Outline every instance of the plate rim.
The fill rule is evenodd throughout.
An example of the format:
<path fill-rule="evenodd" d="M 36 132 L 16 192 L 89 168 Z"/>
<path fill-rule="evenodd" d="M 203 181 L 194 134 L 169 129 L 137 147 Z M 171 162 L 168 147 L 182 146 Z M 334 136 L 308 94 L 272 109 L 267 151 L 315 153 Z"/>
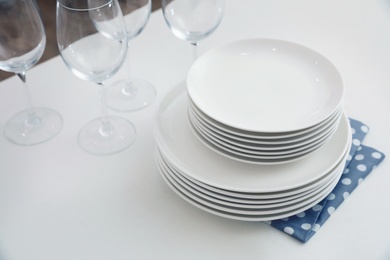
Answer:
<path fill-rule="evenodd" d="M 250 38 L 231 42 L 214 48 L 210 50 L 196 60 L 188 72 L 186 81 L 188 93 L 195 105 L 202 111 L 210 117 L 217 121 L 234 128 L 246 131 L 270 133 L 289 132 L 303 129 L 312 126 L 321 122 L 336 110 L 343 100 L 345 89 L 342 77 L 336 66 L 327 58 L 317 51 L 298 43 L 284 40 L 267 38 Z M 206 91 L 201 91 L 201 95 L 196 89 L 200 87 L 196 84 L 197 78 L 205 78 L 205 75 L 197 75 L 197 71 L 207 59 L 211 59 L 215 56 L 221 55 L 225 58 L 224 51 L 236 48 L 240 50 L 238 55 L 242 56 L 243 51 L 250 54 L 252 50 L 242 50 L 236 46 L 250 44 L 256 46 L 255 51 L 260 48 L 266 48 L 262 46 L 272 43 L 273 48 L 267 47 L 268 51 L 272 50 L 272 53 L 280 48 L 286 47 L 294 49 L 294 56 L 298 50 L 307 53 L 316 57 L 315 61 L 310 61 L 315 66 L 324 64 L 332 74 L 332 79 L 337 78 L 337 87 L 332 87 L 333 95 L 332 95 L 334 106 L 330 106 L 327 111 L 302 122 L 293 127 L 291 125 L 282 127 L 279 129 L 276 127 L 270 128 L 270 124 L 266 126 L 259 124 L 253 125 L 257 120 L 248 120 L 244 123 L 239 123 L 225 114 L 220 112 L 221 109 L 215 110 L 215 104 L 211 105 L 207 105 L 203 96 Z"/>
<path fill-rule="evenodd" d="M 158 150 L 156 148 L 156 160 L 159 167 L 163 167 L 166 172 L 171 175 L 173 179 L 186 189 L 193 193 L 191 190 L 195 190 L 204 195 L 198 195 L 202 197 L 205 196 L 211 199 L 211 201 L 216 200 L 222 202 L 215 202 L 221 204 L 227 203 L 225 205 L 232 204 L 231 207 L 235 207 L 234 204 L 239 208 L 253 208 L 255 209 L 266 208 L 273 209 L 271 208 L 285 207 L 293 205 L 296 205 L 305 201 L 306 197 L 311 195 L 318 195 L 322 191 L 327 188 L 337 179 L 337 181 L 339 180 L 341 173 L 340 171 L 343 171 L 344 167 L 342 163 L 336 167 L 330 176 L 322 185 L 318 185 L 315 187 L 299 194 L 299 196 L 290 196 L 293 198 L 283 200 L 267 202 L 255 203 L 247 203 L 252 201 L 251 199 L 236 201 L 229 200 L 226 196 L 220 196 L 216 197 L 214 193 L 210 192 L 214 195 L 209 195 L 209 190 L 198 189 L 197 186 L 191 185 L 195 183 L 193 183 L 180 174 L 175 172 L 164 160 Z M 185 185 L 179 183 L 184 181 Z M 176 178 L 180 179 L 179 182 Z"/>
<path fill-rule="evenodd" d="M 210 185 L 223 189 L 240 192 L 254 193 L 263 192 L 277 192 L 282 190 L 291 189 L 304 185 L 322 177 L 338 163 L 350 146 L 352 137 L 349 123 L 344 111 L 344 118 L 345 128 L 342 136 L 346 138 L 338 147 L 343 152 L 335 155 L 335 158 L 330 158 L 327 160 L 336 160 L 328 163 L 321 159 L 322 165 L 319 173 L 309 176 L 301 176 L 301 178 L 293 178 L 294 181 L 288 180 L 288 182 L 276 187 L 267 187 L 266 184 L 260 188 L 257 186 L 250 186 L 259 184 L 251 182 L 252 179 L 247 179 L 245 184 L 237 184 L 235 177 L 224 183 L 219 182 L 215 183 L 215 175 L 210 180 L 210 175 L 205 179 L 204 172 L 200 177 L 199 173 L 195 174 L 191 172 L 186 164 L 178 159 L 176 154 L 172 150 L 164 135 L 161 124 L 164 124 L 161 119 L 162 113 L 173 105 L 177 106 L 176 102 L 183 102 L 182 106 L 187 106 L 186 99 L 180 101 L 180 98 L 185 98 L 185 85 L 179 84 L 170 91 L 161 101 L 157 109 L 156 117 L 153 126 L 153 130 L 156 143 L 163 152 L 165 156 L 169 156 L 171 161 L 175 161 L 175 166 L 187 175 L 193 178 Z M 193 134 L 188 132 L 190 129 L 187 121 L 180 124 L 181 129 L 186 136 L 186 141 L 191 142 L 198 148 L 208 155 L 213 156 L 213 164 L 216 158 L 221 162 L 223 159 L 223 164 L 227 163 L 229 167 L 238 167 L 242 170 L 249 172 L 256 171 L 266 171 L 269 177 L 277 171 L 278 175 L 282 169 L 269 166 L 257 165 L 253 166 L 245 163 L 235 162 L 213 152 L 205 152 L 208 148 L 198 142 Z M 310 156 L 302 159 L 295 163 L 289 163 L 284 165 L 290 171 L 292 167 L 301 168 L 303 161 Z M 322 154 L 317 155 L 322 148 L 321 148 L 311 154 L 316 154 L 317 157 Z M 186 111 L 181 108 L 180 111 L 186 115 Z M 231 185 L 234 178 L 234 186 Z M 193 166 L 197 165 L 192 162 Z M 173 149 L 178 148 L 173 146 Z M 192 139 L 187 141 L 188 138 Z M 218 167 L 222 166 L 218 164 Z M 282 170 L 282 174 L 285 174 Z"/>

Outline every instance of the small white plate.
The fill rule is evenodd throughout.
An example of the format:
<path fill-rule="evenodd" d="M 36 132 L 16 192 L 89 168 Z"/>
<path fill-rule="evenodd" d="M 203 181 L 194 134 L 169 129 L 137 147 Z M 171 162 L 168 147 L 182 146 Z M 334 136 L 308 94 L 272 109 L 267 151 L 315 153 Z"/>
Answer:
<path fill-rule="evenodd" d="M 319 123 L 329 117 L 341 104 L 344 92 L 343 81 L 336 67 L 326 58 L 317 52 L 301 45 L 281 40 L 267 39 L 249 39 L 235 42 L 215 48 L 200 57 L 191 67 L 187 77 L 187 87 L 189 96 L 197 107 L 207 115 L 217 121 L 229 126 L 247 131 L 270 133 L 276 133 L 294 131 L 310 127 Z"/>
<path fill-rule="evenodd" d="M 218 153 L 231 159 L 253 164 L 270 165 L 283 164 L 302 159 L 302 157 L 309 155 L 312 152 L 324 145 L 328 139 L 334 133 L 331 133 L 318 143 L 313 144 L 313 146 L 309 146 L 303 150 L 291 153 L 280 154 L 276 154 L 262 153 L 258 151 L 253 152 L 248 150 L 243 152 L 243 149 L 238 149 L 209 136 L 206 132 L 202 136 L 199 130 L 196 130 L 194 126 L 192 125 L 193 132 L 203 144 Z"/>
<path fill-rule="evenodd" d="M 164 155 L 183 174 L 211 186 L 226 190 L 251 193 L 277 192 L 297 188 L 313 182 L 324 176 L 338 164 L 349 148 L 351 137 L 349 122 L 344 114 L 337 130 L 325 145 L 296 162 L 273 166 L 248 164 L 227 158 L 209 149 L 195 137 L 191 130 L 187 111 L 188 103 L 184 85 L 180 85 L 166 95 L 158 107 L 154 124 L 154 134 L 157 145 Z"/>
<path fill-rule="evenodd" d="M 264 156 L 272 156 L 276 158 L 275 156 L 286 156 L 290 157 L 299 153 L 303 153 L 307 150 L 316 146 L 320 147 L 321 144 L 325 143 L 330 136 L 336 131 L 338 126 L 338 122 L 337 122 L 317 135 L 313 137 L 308 140 L 303 140 L 302 143 L 281 145 L 273 146 L 275 145 L 266 145 L 252 144 L 245 142 L 240 142 L 225 137 L 217 134 L 200 123 L 196 119 L 190 112 L 189 114 L 190 121 L 194 131 L 196 131 L 205 139 L 211 139 L 218 144 L 228 148 L 228 152 L 231 148 L 231 150 L 249 154 Z"/>
<path fill-rule="evenodd" d="M 343 112 L 342 106 L 337 109 L 329 118 L 313 127 L 301 131 L 291 132 L 286 135 L 263 135 L 259 133 L 253 134 L 239 132 L 234 130 L 208 118 L 192 105 L 189 100 L 189 110 L 196 120 L 209 130 L 222 137 L 236 141 L 250 144 L 251 145 L 257 145 L 264 147 L 288 146 L 286 145 L 297 146 L 316 137 L 331 127 L 337 124 Z"/>
<path fill-rule="evenodd" d="M 220 133 L 234 139 L 243 140 L 247 140 L 251 142 L 263 144 L 267 144 L 290 143 L 297 142 L 317 134 L 320 131 L 327 127 L 331 124 L 334 123 L 335 119 L 340 117 L 343 112 L 343 107 L 341 104 L 330 116 L 314 126 L 295 131 L 274 133 L 253 132 L 245 131 L 228 126 L 221 123 L 209 117 L 197 108 L 195 104 L 194 105 L 189 97 L 189 109 L 196 115 L 199 120 L 210 128 Z"/>

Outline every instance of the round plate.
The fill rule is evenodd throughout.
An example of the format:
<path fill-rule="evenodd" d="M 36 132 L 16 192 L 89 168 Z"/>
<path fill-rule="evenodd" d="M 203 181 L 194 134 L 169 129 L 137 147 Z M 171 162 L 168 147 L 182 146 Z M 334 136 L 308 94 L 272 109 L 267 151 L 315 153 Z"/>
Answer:
<path fill-rule="evenodd" d="M 221 136 L 231 139 L 249 143 L 252 144 L 258 144 L 262 146 L 270 145 L 274 146 L 291 144 L 289 145 L 298 145 L 305 140 L 315 137 L 326 129 L 332 126 L 337 123 L 341 116 L 344 110 L 341 105 L 330 117 L 318 124 L 312 127 L 299 131 L 291 132 L 285 135 L 269 134 L 265 135 L 258 133 L 253 134 L 248 132 L 236 131 L 237 130 L 226 126 L 224 126 L 213 120 L 209 118 L 196 108 L 189 99 L 189 111 L 197 120 L 199 122 L 206 127 Z"/>
<path fill-rule="evenodd" d="M 311 189 L 293 196 L 278 198 L 277 201 L 268 199 L 264 200 L 238 199 L 233 199 L 228 196 L 222 196 L 209 191 L 198 186 L 191 182 L 168 165 L 164 160 L 160 153 L 157 150 L 156 159 L 157 164 L 166 176 L 168 173 L 172 179 L 171 182 L 176 182 L 177 183 L 189 191 L 203 198 L 220 204 L 238 208 L 251 209 L 271 209 L 298 205 L 298 203 L 303 203 L 309 199 L 309 198 L 319 194 L 337 179 L 338 180 L 340 176 L 340 171 L 344 169 L 344 164 L 340 164 L 332 173 L 329 179 L 323 184 Z"/>
<path fill-rule="evenodd" d="M 275 192 L 297 188 L 317 180 L 324 176 L 339 163 L 349 147 L 351 136 L 349 121 L 345 115 L 341 118 L 339 127 L 327 143 L 309 155 L 297 161 L 280 165 L 256 165 L 241 162 L 227 158 L 209 149 L 195 137 L 191 129 L 187 111 L 188 107 L 187 98 L 184 85 L 180 85 L 170 92 L 161 102 L 156 113 L 154 128 L 154 134 L 157 145 L 164 155 L 185 175 L 211 186 L 227 190 L 252 193 L 269 192 Z"/>
<path fill-rule="evenodd" d="M 312 193 L 307 195 L 304 200 L 294 203 L 286 205 L 280 205 L 276 207 L 270 207 L 262 205 L 257 207 L 251 206 L 250 207 L 226 202 L 222 200 L 218 200 L 207 196 L 195 190 L 188 186 L 182 185 L 183 183 L 177 181 L 171 173 L 162 168 L 159 169 L 171 183 L 178 189 L 182 192 L 200 202 L 200 203 L 208 205 L 214 208 L 226 211 L 232 213 L 247 215 L 260 215 L 278 214 L 297 209 L 314 203 L 313 206 L 321 199 L 327 196 L 337 183 L 339 179 L 335 177 L 332 181 L 322 188 Z M 338 173 L 337 177 L 340 177 L 342 170 L 342 168 Z"/>
<path fill-rule="evenodd" d="M 219 198 L 238 203 L 259 204 L 268 204 L 284 202 L 297 198 L 315 190 L 329 182 L 334 176 L 335 172 L 337 172 L 339 167 L 344 167 L 349 153 L 349 148 L 338 164 L 326 174 L 317 180 L 295 188 L 274 192 L 247 193 L 222 189 L 203 183 L 180 172 L 180 170 L 162 154 L 161 150 L 157 149 L 159 156 L 168 168 L 177 175 L 182 177 L 195 188 L 202 192 L 207 193 L 213 197 Z"/>
<path fill-rule="evenodd" d="M 205 140 L 210 139 L 218 144 L 215 145 L 220 145 L 226 147 L 230 150 L 253 155 L 257 155 L 266 157 L 271 155 L 274 159 L 276 155 L 277 156 L 285 156 L 289 157 L 295 154 L 299 153 L 303 153 L 307 150 L 317 145 L 318 147 L 325 142 L 337 130 L 338 124 L 333 124 L 330 128 L 314 137 L 297 144 L 292 145 L 280 146 L 276 146 L 266 145 L 264 146 L 256 144 L 251 145 L 247 143 L 235 141 L 224 137 L 219 135 L 205 127 L 195 119 L 191 113 L 189 113 L 190 120 L 192 129 L 197 132 L 196 135 L 201 135 Z"/>
<path fill-rule="evenodd" d="M 215 120 L 229 126 L 246 131 L 269 133 L 277 133 L 295 131 L 313 126 L 323 121 L 338 108 L 342 100 L 344 91 L 343 82 L 339 72 L 332 63 L 318 52 L 297 44 L 285 41 L 270 39 L 249 39 L 235 42 L 218 47 L 201 56 L 192 66 L 187 77 L 187 87 L 190 98 L 199 109 Z"/>
<path fill-rule="evenodd" d="M 315 196 L 315 198 L 310 200 L 305 204 L 290 208 L 272 210 L 268 211 L 254 210 L 253 211 L 247 210 L 242 210 L 231 207 L 226 206 L 211 202 L 196 195 L 192 193 L 180 186 L 172 180 L 169 176 L 165 174 L 161 168 L 158 168 L 161 175 L 170 188 L 178 195 L 185 200 L 191 204 L 207 212 L 226 218 L 244 221 L 266 221 L 285 218 L 299 213 L 304 211 L 312 207 L 318 203 L 326 197 L 333 189 L 338 183 L 337 179 L 332 183 L 330 185 L 326 190 L 322 192 L 320 196 Z"/>

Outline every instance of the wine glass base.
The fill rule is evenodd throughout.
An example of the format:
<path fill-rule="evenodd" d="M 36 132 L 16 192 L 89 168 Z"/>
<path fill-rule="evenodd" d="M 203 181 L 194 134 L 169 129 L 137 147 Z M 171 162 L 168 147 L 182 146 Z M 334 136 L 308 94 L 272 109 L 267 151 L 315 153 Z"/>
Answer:
<path fill-rule="evenodd" d="M 59 113 L 51 109 L 47 108 L 31 108 L 20 112 L 15 115 L 6 123 L 4 133 L 7 139 L 13 143 L 20 145 L 25 145 L 25 146 L 37 144 L 47 141 L 57 135 L 61 131 L 63 124 L 63 120 Z"/>
<path fill-rule="evenodd" d="M 135 140 L 136 136 L 136 132 L 135 128 L 133 124 L 127 120 L 122 118 L 111 116 L 103 118 L 98 118 L 93 120 L 86 125 L 80 130 L 78 138 L 79 145 L 86 151 L 92 154 L 99 155 L 107 155 L 117 153 L 124 150 L 130 146 Z"/>
<path fill-rule="evenodd" d="M 138 110 L 142 109 L 150 105 L 155 100 L 156 96 L 156 90 L 152 84 L 144 80 L 133 78 L 130 79 L 118 81 L 114 83 L 107 88 L 107 93 L 108 105 L 111 109 L 122 112 L 126 112 Z"/>

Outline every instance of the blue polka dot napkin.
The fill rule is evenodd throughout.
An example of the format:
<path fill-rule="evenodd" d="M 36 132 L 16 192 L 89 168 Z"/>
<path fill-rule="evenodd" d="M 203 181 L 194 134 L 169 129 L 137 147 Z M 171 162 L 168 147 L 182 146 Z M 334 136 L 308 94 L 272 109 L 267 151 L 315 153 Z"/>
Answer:
<path fill-rule="evenodd" d="M 266 222 L 273 227 L 282 231 L 303 242 L 307 242 L 324 224 L 332 214 L 347 198 L 351 193 L 370 173 L 376 166 L 380 164 L 385 157 L 383 153 L 373 148 L 363 145 L 362 142 L 368 132 L 369 128 L 364 124 L 354 119 L 350 119 L 350 123 L 353 137 L 353 141 L 349 156 L 347 160 L 345 168 L 339 182 L 332 192 L 326 198 L 316 205 L 309 209 L 296 215 L 287 218 Z"/>

